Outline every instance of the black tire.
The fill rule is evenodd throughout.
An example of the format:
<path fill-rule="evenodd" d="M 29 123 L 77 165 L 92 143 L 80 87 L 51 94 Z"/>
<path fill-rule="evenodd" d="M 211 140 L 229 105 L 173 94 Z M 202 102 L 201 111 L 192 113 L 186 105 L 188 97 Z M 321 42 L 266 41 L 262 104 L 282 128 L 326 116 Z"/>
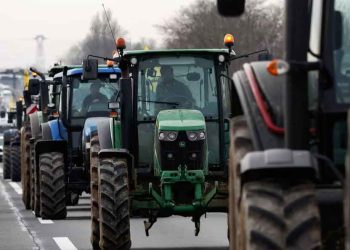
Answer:
<path fill-rule="evenodd" d="M 103 159 L 99 164 L 99 194 L 100 206 L 99 210 L 100 234 L 100 249 L 114 249 L 123 250 L 131 248 L 130 229 L 129 195 L 128 184 L 128 176 L 126 163 L 115 158 Z"/>
<path fill-rule="evenodd" d="M 11 160 L 10 149 L 10 145 L 4 145 L 3 148 L 3 178 L 6 179 L 10 179 L 11 175 Z"/>
<path fill-rule="evenodd" d="M 27 210 L 31 208 L 31 196 L 30 175 L 30 150 L 29 139 L 31 138 L 30 127 L 28 124 L 25 124 L 21 132 L 21 173 L 22 191 L 23 189 L 22 198 L 23 202 Z"/>
<path fill-rule="evenodd" d="M 65 182 L 64 161 L 64 157 L 62 153 L 58 152 L 52 152 L 48 153 L 44 153 L 39 156 L 40 180 L 41 191 L 40 194 L 40 199 L 41 217 L 44 219 L 65 219 L 67 215 L 66 202 L 66 189 Z"/>
<path fill-rule="evenodd" d="M 17 182 L 21 181 L 21 173 L 20 154 L 20 149 L 19 145 L 12 145 L 11 148 L 11 179 L 13 182 Z"/>
<path fill-rule="evenodd" d="M 34 146 L 32 143 L 30 146 L 30 157 L 31 167 L 30 165 L 31 171 L 31 207 L 36 217 L 40 217 L 41 216 L 40 197 L 40 186 L 38 166 L 36 166 L 35 155 Z"/>
<path fill-rule="evenodd" d="M 241 250 L 256 249 L 317 249 L 321 248 L 321 240 L 320 217 L 313 183 L 305 181 L 278 179 L 253 181 L 244 183 L 240 191 L 241 184 L 237 172 L 239 161 L 243 158 L 245 154 L 253 149 L 248 127 L 246 121 L 243 117 L 233 119 L 232 126 L 230 156 L 229 213 L 229 231 L 230 249 L 237 249 Z"/>
<path fill-rule="evenodd" d="M 99 200 L 98 195 L 99 197 L 98 190 L 98 154 L 100 147 L 98 135 L 93 135 L 90 141 L 91 148 L 90 146 L 90 179 L 91 201 L 91 235 L 90 239 L 93 249 L 99 249 L 100 232 L 99 223 Z"/>

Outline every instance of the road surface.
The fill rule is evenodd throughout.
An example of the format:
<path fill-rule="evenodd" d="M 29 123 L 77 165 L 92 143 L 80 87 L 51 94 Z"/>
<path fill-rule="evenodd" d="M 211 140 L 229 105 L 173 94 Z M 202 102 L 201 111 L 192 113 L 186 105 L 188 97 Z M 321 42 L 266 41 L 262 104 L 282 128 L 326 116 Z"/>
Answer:
<path fill-rule="evenodd" d="M 8 180 L 4 180 L 2 174 L 2 166 L 0 163 L 0 250 L 30 250 L 34 249 L 47 250 L 73 250 L 80 249 L 87 250 L 92 249 L 90 243 L 90 201 L 88 195 L 84 195 L 80 200 L 78 205 L 73 207 L 68 207 L 68 215 L 66 220 L 53 221 L 37 219 L 30 210 L 26 210 L 21 199 L 21 183 L 12 182 Z M 201 231 L 198 237 L 194 237 L 194 225 L 189 218 L 175 217 L 159 219 L 150 231 L 150 236 L 146 237 L 144 232 L 143 219 L 131 219 L 132 249 L 165 249 L 169 250 L 174 249 L 185 249 L 228 250 L 226 214 L 214 213 L 216 214 L 208 214 L 207 218 L 203 218 L 201 222 Z"/>

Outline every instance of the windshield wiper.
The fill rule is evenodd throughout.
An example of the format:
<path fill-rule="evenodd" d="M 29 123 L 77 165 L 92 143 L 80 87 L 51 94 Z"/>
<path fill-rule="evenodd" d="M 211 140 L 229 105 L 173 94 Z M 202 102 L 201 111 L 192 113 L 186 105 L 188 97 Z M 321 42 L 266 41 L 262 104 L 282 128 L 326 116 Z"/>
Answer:
<path fill-rule="evenodd" d="M 153 103 L 160 104 L 164 104 L 178 106 L 179 104 L 180 103 L 174 102 L 165 102 L 161 101 L 145 100 L 140 100 L 140 99 L 137 101 L 144 102 Z"/>

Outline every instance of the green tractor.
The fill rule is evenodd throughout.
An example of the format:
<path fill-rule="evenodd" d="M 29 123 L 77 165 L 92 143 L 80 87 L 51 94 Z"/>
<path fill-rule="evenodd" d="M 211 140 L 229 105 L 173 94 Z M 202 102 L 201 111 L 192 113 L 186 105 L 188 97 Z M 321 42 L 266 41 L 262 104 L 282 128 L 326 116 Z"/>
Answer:
<path fill-rule="evenodd" d="M 127 249 L 131 248 L 130 231 L 130 217 L 139 215 L 148 219 L 144 222 L 146 236 L 158 217 L 177 215 L 193 218 L 196 237 L 200 230 L 200 218 L 208 212 L 227 212 L 228 158 L 230 139 L 230 118 L 243 113 L 239 103 L 235 103 L 236 94 L 232 88 L 231 80 L 227 77 L 230 61 L 236 58 L 232 49 L 185 49 L 150 51 L 131 51 L 123 53 L 123 45 L 119 49 L 119 57 L 113 59 L 119 62 L 119 67 L 122 71 L 122 76 L 119 81 L 120 89 L 115 102 L 110 102 L 109 107 L 111 114 L 110 120 L 96 125 L 96 134 L 91 137 L 91 169 L 95 169 L 91 173 L 92 217 L 92 231 L 91 240 L 94 248 L 111 249 Z M 89 59 L 84 62 L 85 77 L 96 76 L 97 60 Z"/>

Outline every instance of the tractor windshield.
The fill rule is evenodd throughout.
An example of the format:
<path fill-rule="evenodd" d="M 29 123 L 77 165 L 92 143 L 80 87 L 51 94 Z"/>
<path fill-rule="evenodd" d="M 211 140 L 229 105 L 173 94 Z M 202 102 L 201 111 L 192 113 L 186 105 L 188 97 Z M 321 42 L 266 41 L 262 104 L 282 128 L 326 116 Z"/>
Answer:
<path fill-rule="evenodd" d="M 71 83 L 72 87 L 70 88 L 73 92 L 71 102 L 72 111 L 71 118 L 79 118 L 86 117 L 95 112 L 108 112 L 108 101 L 115 100 L 117 92 L 117 78 L 112 77 L 111 79 L 109 74 L 104 74 L 104 75 L 95 80 L 90 80 L 82 81 L 80 76 L 74 77 L 71 79 Z"/>
<path fill-rule="evenodd" d="M 216 166 L 220 163 L 219 148 L 219 117 L 218 108 L 217 77 L 223 70 L 217 72 L 212 54 L 208 57 L 200 56 L 180 55 L 157 57 L 140 60 L 137 78 L 138 92 L 137 108 L 139 147 L 139 162 L 140 166 L 151 166 L 153 163 L 153 157 L 152 146 L 154 142 L 154 122 L 160 110 L 179 109 L 193 109 L 201 111 L 206 120 L 206 124 L 208 145 L 208 159 L 209 167 Z"/>
<path fill-rule="evenodd" d="M 196 57 L 184 55 L 182 56 L 149 58 L 140 62 L 138 77 L 138 120 L 154 120 L 160 110 L 171 109 L 193 109 L 200 110 L 206 118 L 216 119 L 218 115 L 216 80 L 213 60 L 200 57 Z"/>
<path fill-rule="evenodd" d="M 335 0 L 335 18 L 339 18 L 342 25 L 338 25 L 338 22 L 334 22 L 335 40 L 340 39 L 340 45 L 334 52 L 334 68 L 336 84 L 336 99 L 337 103 L 342 104 L 350 104 L 350 0 Z M 339 36 L 336 34 L 342 34 Z"/>

